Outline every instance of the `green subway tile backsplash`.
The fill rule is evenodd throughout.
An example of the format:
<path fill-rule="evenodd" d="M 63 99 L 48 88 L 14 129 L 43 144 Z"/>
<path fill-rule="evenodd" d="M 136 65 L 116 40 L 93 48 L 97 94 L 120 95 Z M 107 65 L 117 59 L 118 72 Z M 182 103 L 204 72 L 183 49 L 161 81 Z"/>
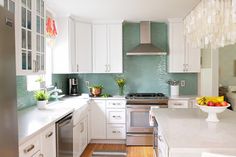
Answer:
<path fill-rule="evenodd" d="M 24 109 L 24 108 L 32 106 L 36 104 L 36 101 L 34 99 L 34 92 L 31 92 L 27 91 L 27 77 L 25 76 L 18 76 L 16 77 L 17 83 L 17 104 L 18 110 Z M 58 86 L 58 88 L 62 89 L 63 93 L 66 93 L 68 91 L 67 78 L 68 76 L 64 74 L 63 75 L 59 75 L 53 75 L 52 80 L 53 85 L 55 85 L 56 82 Z"/>
<path fill-rule="evenodd" d="M 169 86 L 166 82 L 170 79 L 179 80 L 186 80 L 186 87 L 180 87 L 180 94 L 187 95 L 192 95 L 197 94 L 197 74 L 170 74 L 167 72 L 168 64 L 168 56 L 125 56 L 126 52 L 132 49 L 138 45 L 140 41 L 140 33 L 139 31 L 140 27 L 138 23 L 125 23 L 123 27 L 123 46 L 124 68 L 124 72 L 122 75 L 127 79 L 127 83 L 125 89 L 125 93 L 132 92 L 162 92 L 169 95 Z M 118 88 L 115 82 L 115 78 L 118 74 L 77 74 L 69 75 L 63 74 L 65 75 L 53 75 L 53 84 L 57 82 L 58 87 L 62 89 L 65 94 L 68 90 L 67 78 L 72 77 L 79 77 L 79 88 L 81 93 L 87 93 L 88 89 L 86 86 L 85 81 L 89 81 L 91 85 L 92 84 L 103 84 L 105 88 L 102 92 L 107 93 L 114 95 L 118 95 Z M 17 76 L 17 85 L 18 109 L 21 109 L 30 106 L 34 105 L 36 103 L 33 98 L 33 93 L 26 91 L 26 76 Z M 154 21 L 151 25 L 152 37 L 152 43 L 156 46 L 160 47 L 164 50 L 168 51 L 168 43 L 167 24 L 163 23 L 154 23 Z"/>

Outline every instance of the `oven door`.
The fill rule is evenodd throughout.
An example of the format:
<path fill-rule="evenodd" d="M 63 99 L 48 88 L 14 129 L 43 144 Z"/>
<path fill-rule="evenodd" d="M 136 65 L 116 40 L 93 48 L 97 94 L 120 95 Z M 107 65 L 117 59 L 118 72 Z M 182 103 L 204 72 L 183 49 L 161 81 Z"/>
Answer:
<path fill-rule="evenodd" d="M 149 118 L 150 105 L 128 105 L 126 106 L 127 120 L 127 132 L 130 133 L 151 133 L 153 132 L 153 128 L 151 125 L 150 127 Z"/>

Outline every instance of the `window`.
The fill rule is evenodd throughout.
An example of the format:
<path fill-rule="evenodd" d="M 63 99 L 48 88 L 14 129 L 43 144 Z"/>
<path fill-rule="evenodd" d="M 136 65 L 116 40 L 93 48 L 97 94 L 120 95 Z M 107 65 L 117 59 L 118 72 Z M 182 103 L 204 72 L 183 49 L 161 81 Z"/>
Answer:
<path fill-rule="evenodd" d="M 33 91 L 38 90 L 42 88 L 47 88 L 52 86 L 52 49 L 53 51 L 52 40 L 49 38 L 47 38 L 46 41 L 46 73 L 45 75 L 33 75 L 27 76 L 27 90 L 29 91 Z M 45 81 L 42 84 L 41 82 L 40 84 L 41 80 Z"/>

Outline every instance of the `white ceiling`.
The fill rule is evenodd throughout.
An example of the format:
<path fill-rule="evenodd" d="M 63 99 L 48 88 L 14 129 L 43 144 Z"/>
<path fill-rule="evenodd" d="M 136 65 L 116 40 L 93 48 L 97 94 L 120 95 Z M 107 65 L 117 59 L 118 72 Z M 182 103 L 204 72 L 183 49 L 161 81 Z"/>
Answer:
<path fill-rule="evenodd" d="M 153 21 L 165 21 L 169 18 L 182 18 L 186 16 L 196 5 L 201 0 L 46 0 L 48 5 L 51 10 L 53 10 L 56 15 L 62 15 L 64 16 L 73 15 L 77 16 L 81 18 L 85 18 L 95 20 L 116 20 L 139 21 L 144 21 L 148 20 Z"/>

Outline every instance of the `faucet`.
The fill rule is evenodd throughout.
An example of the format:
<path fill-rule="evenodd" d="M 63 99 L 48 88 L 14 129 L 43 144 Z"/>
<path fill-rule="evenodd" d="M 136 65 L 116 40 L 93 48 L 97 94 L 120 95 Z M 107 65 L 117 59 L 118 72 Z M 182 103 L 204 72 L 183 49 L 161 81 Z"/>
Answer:
<path fill-rule="evenodd" d="M 62 93 L 62 90 L 57 88 L 57 84 L 55 84 L 54 89 L 53 89 L 49 91 L 48 90 L 49 97 L 50 95 L 53 99 L 54 97 L 57 102 L 58 98 L 60 98 L 64 96 L 65 95 L 60 95 L 59 97 L 59 93 Z"/>

